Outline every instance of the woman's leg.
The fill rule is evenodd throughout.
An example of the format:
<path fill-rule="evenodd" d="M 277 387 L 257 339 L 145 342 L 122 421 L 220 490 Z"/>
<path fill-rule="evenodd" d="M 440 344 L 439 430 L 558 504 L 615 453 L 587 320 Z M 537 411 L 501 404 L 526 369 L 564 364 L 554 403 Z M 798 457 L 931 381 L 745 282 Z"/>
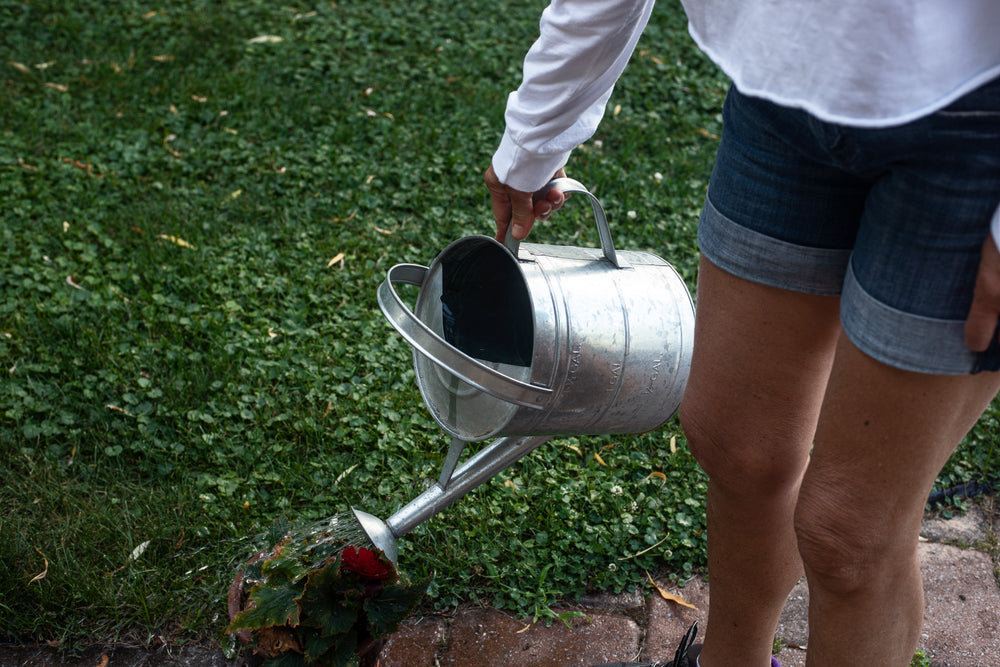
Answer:
<path fill-rule="evenodd" d="M 908 666 L 918 640 L 923 611 L 922 587 L 916 548 L 923 510 L 932 484 L 950 454 L 973 425 L 1000 387 L 1000 373 L 944 376 L 907 372 L 879 363 L 859 351 L 845 336 L 839 344 L 818 427 L 815 448 L 803 481 L 796 518 L 796 528 L 810 588 L 810 628 L 808 664 L 815 667 L 850 664 Z"/>
<path fill-rule="evenodd" d="M 941 376 L 902 371 L 871 360 L 840 334 L 837 316 L 838 300 L 783 291 L 741 280 L 702 260 L 699 278 L 697 333 L 691 375 L 680 415 L 693 452 L 709 475 L 708 509 L 711 604 L 701 667 L 766 665 L 776 623 L 789 591 L 801 573 L 800 549 L 810 581 L 810 666 L 840 666 L 847 660 L 887 666 L 908 664 L 917 640 L 923 608 L 916 540 L 928 492 L 942 465 L 1000 388 L 1000 374 Z M 816 447 L 809 459 L 814 434 Z"/>
<path fill-rule="evenodd" d="M 690 376 L 680 415 L 692 451 L 709 476 L 708 520 L 710 608 L 704 647 L 700 657 L 702 667 L 760 667 L 767 666 L 776 625 L 788 593 L 803 572 L 793 528 L 793 515 L 839 334 L 838 298 L 812 296 L 760 285 L 734 277 L 702 258 L 699 275 L 695 345 Z"/>

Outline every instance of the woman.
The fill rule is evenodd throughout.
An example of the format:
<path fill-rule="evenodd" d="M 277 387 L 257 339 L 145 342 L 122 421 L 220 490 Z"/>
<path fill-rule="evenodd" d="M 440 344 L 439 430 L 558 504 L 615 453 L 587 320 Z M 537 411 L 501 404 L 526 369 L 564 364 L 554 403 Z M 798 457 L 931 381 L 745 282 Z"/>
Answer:
<path fill-rule="evenodd" d="M 1000 290 L 1000 4 L 991 0 L 841 0 L 684 0 L 691 35 L 734 82 L 725 105 L 722 139 L 699 226 L 700 260 L 693 367 L 679 415 L 692 451 L 709 476 L 707 507 L 711 605 L 703 647 L 678 655 L 673 667 L 761 667 L 768 664 L 773 635 L 788 592 L 805 570 L 810 590 L 810 636 L 807 665 L 908 665 L 919 637 L 923 603 L 916 544 L 925 500 L 943 464 L 1000 389 L 997 331 Z M 523 85 L 508 99 L 505 135 L 486 174 L 499 240 L 510 225 L 519 240 L 563 203 L 563 195 L 552 189 L 533 202 L 531 195 L 566 165 L 572 148 L 589 138 L 652 10 L 652 0 L 554 0 L 543 14 L 540 36 L 525 59 Z"/>

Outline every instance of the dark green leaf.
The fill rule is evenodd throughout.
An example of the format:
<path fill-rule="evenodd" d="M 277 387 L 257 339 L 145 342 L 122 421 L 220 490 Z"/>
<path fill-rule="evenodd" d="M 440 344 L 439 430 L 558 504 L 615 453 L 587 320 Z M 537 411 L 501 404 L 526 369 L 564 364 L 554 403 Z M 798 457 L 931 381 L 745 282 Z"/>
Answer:
<path fill-rule="evenodd" d="M 310 571 L 311 565 L 305 557 L 305 543 L 301 540 L 294 540 L 290 538 L 278 544 L 274 549 L 272 555 L 263 562 L 262 573 L 269 581 L 274 578 L 284 578 L 292 582 L 297 582 Z"/>
<path fill-rule="evenodd" d="M 389 586 L 383 589 L 376 598 L 365 600 L 364 607 L 367 616 L 369 630 L 374 637 L 382 637 L 395 631 L 401 621 L 411 614 L 421 600 L 427 589 L 427 581 L 421 584 L 412 586 Z"/>
<path fill-rule="evenodd" d="M 321 569 L 311 572 L 307 577 L 305 591 L 300 602 L 301 606 L 303 623 L 317 628 L 325 635 L 344 633 L 350 630 L 356 623 L 361 607 L 361 592 L 356 589 L 339 590 L 344 583 L 340 576 L 339 562 L 334 560 Z"/>
<path fill-rule="evenodd" d="M 312 665 L 307 661 L 303 655 L 290 651 L 286 651 L 277 656 L 264 661 L 263 667 L 312 667 Z"/>
<path fill-rule="evenodd" d="M 326 653 L 319 662 L 319 667 L 349 667 L 357 663 L 355 652 L 358 643 L 356 631 L 352 630 L 341 637 L 334 651 Z"/>
<path fill-rule="evenodd" d="M 339 644 L 351 641 L 346 633 L 334 636 L 325 636 L 316 631 L 306 632 L 305 643 L 305 659 L 310 662 L 315 662 L 321 660 L 328 652 Z"/>
<path fill-rule="evenodd" d="M 255 586 L 248 597 L 250 601 L 256 603 L 254 607 L 247 609 L 237 615 L 227 629 L 227 633 L 243 629 L 248 629 L 252 630 L 269 626 L 292 625 L 299 624 L 299 608 L 297 600 L 302 595 L 302 586 L 288 582 L 280 585 Z"/>

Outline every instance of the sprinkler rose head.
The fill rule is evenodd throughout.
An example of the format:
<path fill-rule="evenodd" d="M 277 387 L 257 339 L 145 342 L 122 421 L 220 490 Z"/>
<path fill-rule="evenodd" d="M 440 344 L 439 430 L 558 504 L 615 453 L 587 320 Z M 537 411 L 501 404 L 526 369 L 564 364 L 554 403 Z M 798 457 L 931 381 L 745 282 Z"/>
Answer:
<path fill-rule="evenodd" d="M 398 547 L 396 538 L 384 521 L 366 512 L 353 508 L 351 509 L 366 534 L 374 546 L 381 550 L 394 565 L 398 565 Z"/>

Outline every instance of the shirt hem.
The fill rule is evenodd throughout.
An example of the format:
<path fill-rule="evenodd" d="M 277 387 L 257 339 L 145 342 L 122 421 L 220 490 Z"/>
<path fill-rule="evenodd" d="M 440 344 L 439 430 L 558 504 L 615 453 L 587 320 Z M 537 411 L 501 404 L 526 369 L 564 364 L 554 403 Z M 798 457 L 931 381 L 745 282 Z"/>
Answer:
<path fill-rule="evenodd" d="M 853 115 L 835 111 L 815 102 L 804 99 L 783 95 L 767 89 L 749 84 L 728 59 L 724 58 L 701 37 L 693 25 L 689 21 L 688 32 L 701 50 L 728 76 L 739 91 L 746 95 L 765 99 L 779 105 L 802 110 L 825 122 L 852 127 L 868 129 L 886 128 L 902 125 L 919 119 L 944 108 L 966 94 L 1000 76 L 1000 64 L 983 71 L 965 80 L 961 84 L 930 102 L 918 108 L 885 115 L 867 116 Z"/>

